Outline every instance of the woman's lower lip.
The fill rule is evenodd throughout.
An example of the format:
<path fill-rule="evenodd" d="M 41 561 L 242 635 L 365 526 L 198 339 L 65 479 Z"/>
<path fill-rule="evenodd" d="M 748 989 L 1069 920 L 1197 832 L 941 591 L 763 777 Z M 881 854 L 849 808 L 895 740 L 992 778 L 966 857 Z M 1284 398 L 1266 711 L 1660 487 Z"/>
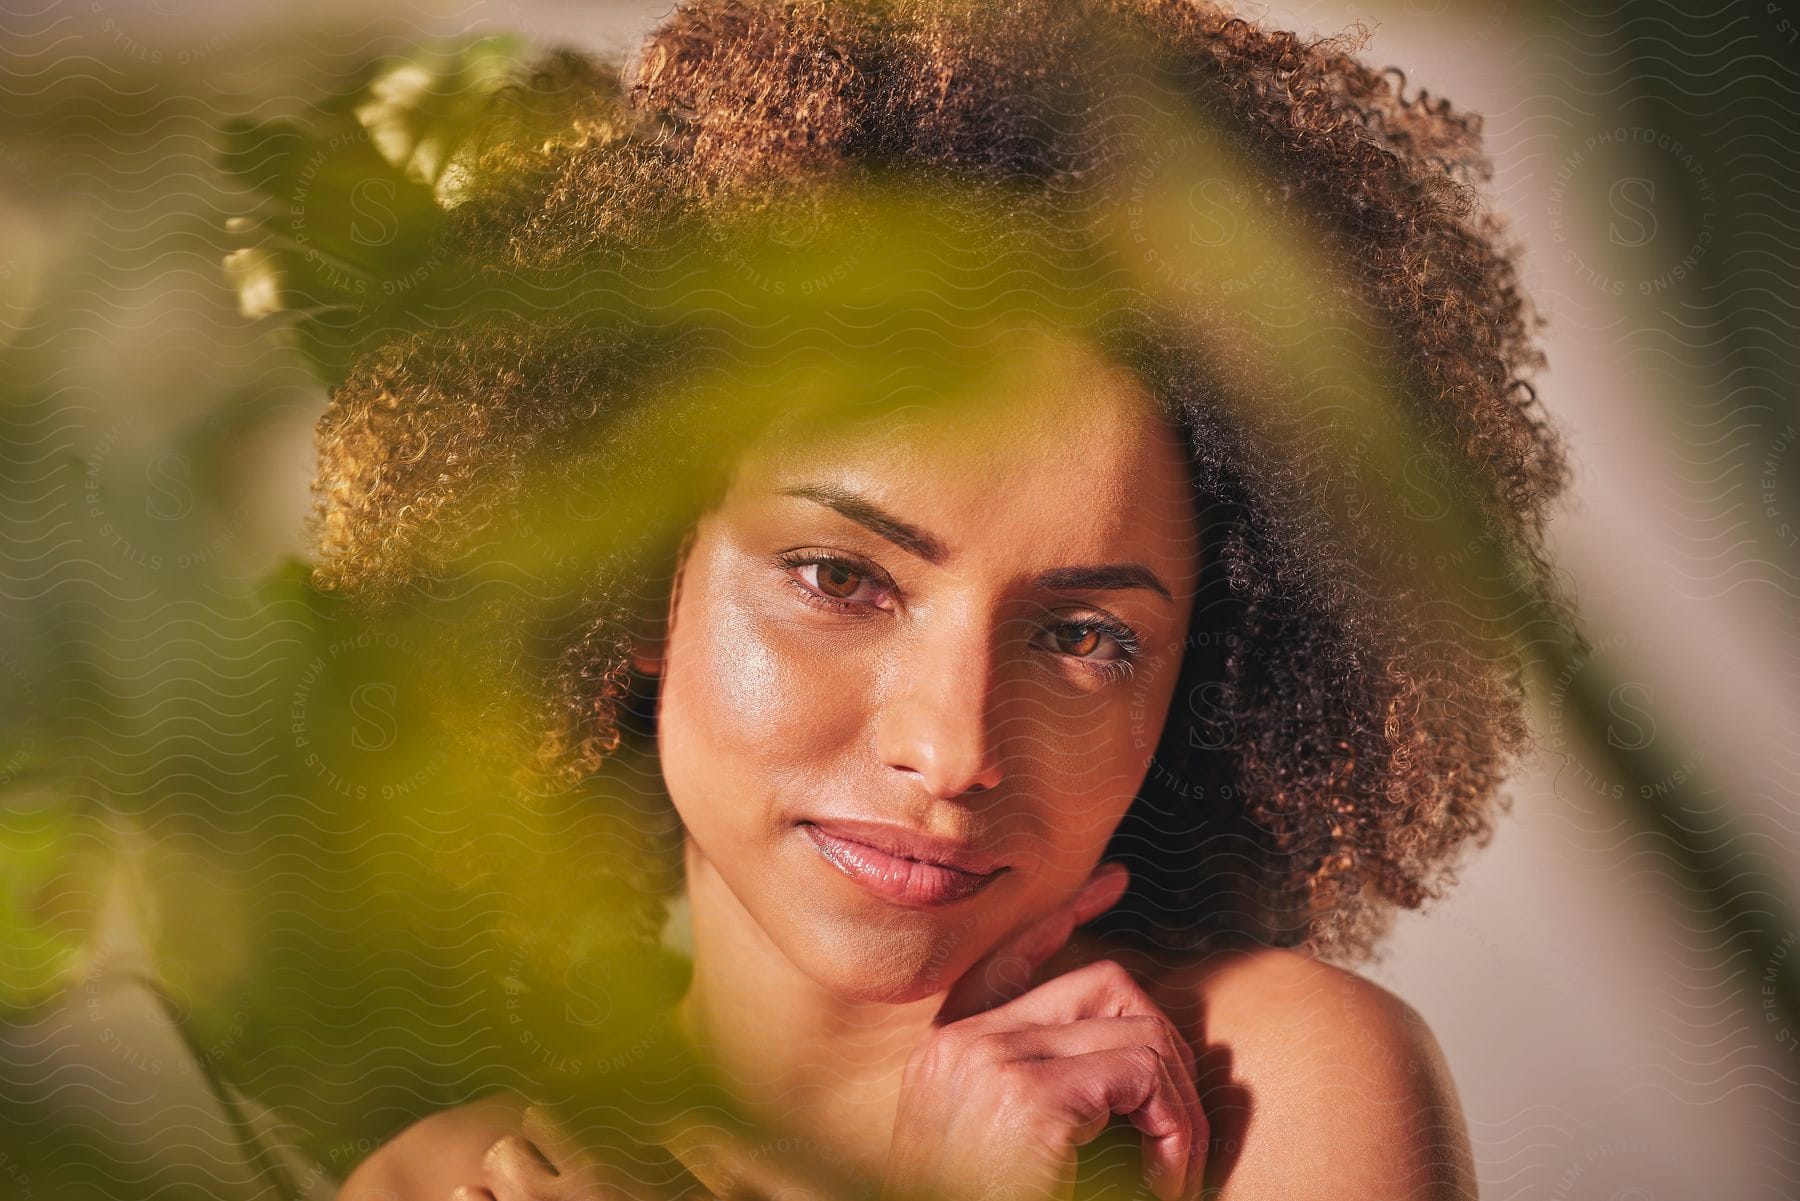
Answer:
<path fill-rule="evenodd" d="M 981 890 L 1001 873 L 997 872 L 980 875 L 904 858 L 827 832 L 810 823 L 803 823 L 804 830 L 823 857 L 851 879 L 878 897 L 896 904 L 923 907 L 945 905 L 964 899 Z"/>

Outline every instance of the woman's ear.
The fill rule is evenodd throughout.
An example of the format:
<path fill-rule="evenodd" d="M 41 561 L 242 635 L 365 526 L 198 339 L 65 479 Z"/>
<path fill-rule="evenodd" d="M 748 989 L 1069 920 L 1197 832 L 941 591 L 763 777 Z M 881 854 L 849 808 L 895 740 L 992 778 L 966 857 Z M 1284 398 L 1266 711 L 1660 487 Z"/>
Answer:
<path fill-rule="evenodd" d="M 633 644 L 630 659 L 632 670 L 641 676 L 661 676 L 664 664 L 664 640 L 660 638 L 635 638 Z"/>
<path fill-rule="evenodd" d="M 659 677 L 665 673 L 671 619 L 673 615 L 672 601 L 668 612 L 659 620 L 646 619 L 632 631 L 628 655 L 630 667 L 634 674 L 644 677 Z"/>
<path fill-rule="evenodd" d="M 655 630 L 641 633 L 633 637 L 630 658 L 632 669 L 642 676 L 661 676 L 665 668 L 669 636 L 674 627 L 676 612 L 679 602 L 682 577 L 695 536 L 695 531 L 691 526 L 684 535 L 675 554 L 675 568 L 669 594 L 667 611 Z"/>

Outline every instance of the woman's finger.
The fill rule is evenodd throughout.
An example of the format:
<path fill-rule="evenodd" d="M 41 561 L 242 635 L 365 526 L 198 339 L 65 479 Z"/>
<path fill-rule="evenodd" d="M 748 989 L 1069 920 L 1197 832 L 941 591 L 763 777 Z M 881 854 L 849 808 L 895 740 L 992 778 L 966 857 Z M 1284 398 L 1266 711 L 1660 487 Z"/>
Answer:
<path fill-rule="evenodd" d="M 621 1196 L 619 1191 L 606 1176 L 599 1161 L 558 1123 L 547 1108 L 531 1104 L 524 1111 L 521 1124 L 524 1134 L 518 1141 L 534 1155 L 541 1157 L 541 1171 L 555 1180 L 559 1190 L 553 1195 L 584 1201 Z"/>
<path fill-rule="evenodd" d="M 1176 1071 L 1177 1084 L 1185 1084 L 1197 1099 L 1192 1072 L 1192 1052 L 1173 1025 L 1160 1015 L 1132 1014 L 1126 1016 L 1086 1018 L 1059 1025 L 1033 1025 L 998 1031 L 988 1036 L 1008 1057 L 1029 1058 L 1075 1055 L 1114 1046 L 1153 1045 L 1167 1057 Z"/>
<path fill-rule="evenodd" d="M 996 947 L 964 973 L 949 990 L 935 1020 L 939 1026 L 981 1013 L 1016 997 L 1028 990 L 1032 973 L 1066 944 L 1074 929 L 1105 912 L 1122 897 L 1129 883 L 1129 870 L 1117 862 L 1102 863 L 1071 901 Z"/>
<path fill-rule="evenodd" d="M 1149 1046 L 1156 1050 L 1177 1099 L 1188 1135 L 1183 1156 L 1184 1177 L 1176 1183 L 1183 1188 L 1198 1186 L 1210 1133 L 1190 1069 L 1184 1066 L 1191 1053 L 1172 1024 L 1159 1017 L 1136 1015 L 1126 1017 L 1084 1019 L 1058 1026 L 1026 1026 L 985 1036 L 1008 1059 L 1072 1059 L 1101 1050 Z M 1146 1135 L 1145 1162 L 1149 1166 L 1153 1149 Z"/>
<path fill-rule="evenodd" d="M 546 1156 L 551 1166 L 559 1175 L 595 1164 L 592 1155 L 573 1138 L 544 1106 L 533 1104 L 524 1108 L 521 1124 L 525 1139 Z"/>
<path fill-rule="evenodd" d="M 566 1194 L 560 1174 L 535 1144 L 521 1134 L 509 1134 L 498 1139 L 488 1147 L 482 1158 L 483 1189 L 477 1195 L 477 1201 L 485 1194 L 497 1201 L 546 1201 Z"/>
<path fill-rule="evenodd" d="M 1147 1044 L 1098 1050 L 1062 1058 L 1014 1060 L 1013 1068 L 1037 1079 L 1034 1086 L 1048 1090 L 1062 1105 L 1079 1144 L 1096 1138 L 1114 1113 L 1124 1114 L 1143 1135 L 1143 1159 L 1146 1183 L 1161 1201 L 1184 1201 L 1189 1181 L 1199 1174 L 1190 1170 L 1190 1158 L 1205 1151 L 1195 1146 L 1195 1123 L 1161 1051 Z"/>
<path fill-rule="evenodd" d="M 1062 1025 L 1090 1018 L 1149 1016 L 1168 1024 L 1172 1033 L 1171 1042 L 1191 1078 L 1198 1069 L 1190 1046 L 1160 1007 L 1151 1000 L 1123 966 L 1114 960 L 1103 959 L 1090 962 L 1048 980 L 1021 995 L 974 1016 L 976 1029 L 997 1030 L 1033 1025 Z"/>

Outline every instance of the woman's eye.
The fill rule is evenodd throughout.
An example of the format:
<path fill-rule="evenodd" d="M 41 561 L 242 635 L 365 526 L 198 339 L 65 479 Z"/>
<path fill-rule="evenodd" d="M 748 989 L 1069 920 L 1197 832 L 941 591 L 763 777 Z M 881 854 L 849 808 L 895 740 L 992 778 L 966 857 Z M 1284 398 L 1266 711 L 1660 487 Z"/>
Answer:
<path fill-rule="evenodd" d="M 805 598 L 817 605 L 840 610 L 880 608 L 879 599 L 888 590 L 880 584 L 881 577 L 848 560 L 815 554 L 807 555 L 787 554 L 779 557 L 785 568 L 787 578 Z"/>
<path fill-rule="evenodd" d="M 863 574 L 840 562 L 821 561 L 804 566 L 804 570 L 814 572 L 814 579 L 809 581 L 815 589 L 835 599 L 848 599 L 854 595 L 864 578 Z"/>
<path fill-rule="evenodd" d="M 1064 653 L 1084 658 L 1089 657 L 1104 644 L 1104 634 L 1096 628 L 1077 624 L 1064 624 L 1054 628 L 1053 633 L 1058 644 L 1058 649 Z"/>
<path fill-rule="evenodd" d="M 787 581 L 810 605 L 847 614 L 866 615 L 868 611 L 887 608 L 880 599 L 891 591 L 884 575 L 849 560 L 813 552 L 788 552 L 777 556 Z M 1109 675 L 1129 674 L 1139 656 L 1140 644 L 1133 630 L 1105 619 L 1051 622 L 1045 628 L 1053 651 L 1084 663 Z"/>
<path fill-rule="evenodd" d="M 1082 622 L 1068 622 L 1052 627 L 1052 638 L 1059 652 L 1078 658 L 1094 661 L 1107 661 L 1130 658 L 1130 649 L 1123 640 L 1100 625 Z M 1110 646 L 1110 653 L 1096 654 Z"/>

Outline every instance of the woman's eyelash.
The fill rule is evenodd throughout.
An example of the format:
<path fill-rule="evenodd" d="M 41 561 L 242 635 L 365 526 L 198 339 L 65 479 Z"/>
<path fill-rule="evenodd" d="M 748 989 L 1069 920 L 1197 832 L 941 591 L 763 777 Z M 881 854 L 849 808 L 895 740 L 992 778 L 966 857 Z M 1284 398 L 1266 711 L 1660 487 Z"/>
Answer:
<path fill-rule="evenodd" d="M 1117 642 L 1122 652 L 1121 659 L 1109 662 L 1135 662 L 1142 653 L 1141 643 L 1135 631 L 1121 623 L 1101 618 L 1085 618 L 1079 620 L 1059 623 L 1060 626 L 1082 629 L 1095 629 L 1107 634 Z"/>
<path fill-rule="evenodd" d="M 1108 619 L 1095 617 L 1055 623 L 1054 629 L 1098 630 L 1113 638 L 1120 648 L 1120 657 L 1113 659 L 1092 659 L 1076 656 L 1080 661 L 1109 681 L 1130 677 L 1134 672 L 1136 663 L 1141 654 L 1141 643 L 1135 632 L 1121 623 Z"/>
<path fill-rule="evenodd" d="M 1072 656 L 1109 679 L 1126 677 L 1132 674 L 1141 652 L 1141 642 L 1133 629 L 1112 619 L 1095 617 L 1055 623 L 1051 629 L 1097 630 L 1114 639 L 1122 651 L 1118 658 L 1106 660 Z M 789 571 L 808 566 L 831 566 L 852 574 L 865 577 L 883 591 L 892 594 L 894 586 L 881 571 L 853 559 L 819 552 L 791 551 L 778 554 L 775 558 Z M 833 612 L 857 614 L 866 613 L 871 606 L 825 595 L 790 574 L 784 573 L 784 578 L 810 603 Z"/>
<path fill-rule="evenodd" d="M 833 566 L 850 573 L 866 577 L 880 588 L 887 579 L 884 574 L 855 560 L 816 552 L 785 552 L 775 557 L 790 570 L 808 566 Z M 833 611 L 859 613 L 866 611 L 870 606 L 822 594 L 790 574 L 785 577 L 807 600 Z M 884 590 L 892 592 L 892 586 L 890 581 Z"/>

